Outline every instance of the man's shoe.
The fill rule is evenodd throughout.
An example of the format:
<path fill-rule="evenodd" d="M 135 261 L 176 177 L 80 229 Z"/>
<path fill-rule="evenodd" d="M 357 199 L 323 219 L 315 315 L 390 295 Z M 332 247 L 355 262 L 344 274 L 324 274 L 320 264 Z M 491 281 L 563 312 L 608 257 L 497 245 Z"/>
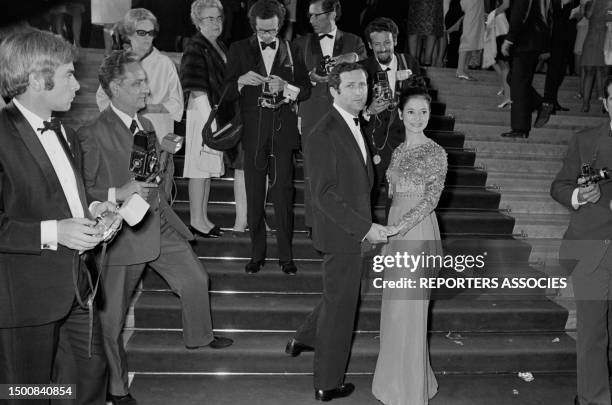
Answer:
<path fill-rule="evenodd" d="M 570 111 L 570 109 L 562 106 L 558 103 L 555 103 L 554 106 L 554 112 L 559 111 Z"/>
<path fill-rule="evenodd" d="M 543 102 L 538 110 L 536 118 L 533 125 L 536 128 L 540 128 L 544 126 L 549 120 L 550 116 L 554 109 L 553 103 Z"/>
<path fill-rule="evenodd" d="M 513 131 L 502 133 L 501 135 L 502 137 L 513 138 L 526 138 L 530 137 L 528 132 L 520 131 L 511 130 Z"/>
<path fill-rule="evenodd" d="M 327 390 L 315 390 L 315 399 L 321 401 L 325 402 L 330 401 L 337 398 L 341 398 L 349 396 L 355 389 L 354 385 L 350 383 L 346 383 L 335 389 Z"/>
<path fill-rule="evenodd" d="M 232 345 L 233 344 L 233 340 L 229 338 L 220 336 L 214 336 L 213 341 L 212 341 L 206 346 L 215 349 L 220 349 L 228 347 Z"/>
<path fill-rule="evenodd" d="M 281 268 L 282 272 L 288 275 L 296 275 L 297 271 L 297 267 L 292 260 L 284 263 L 280 263 Z"/>
<path fill-rule="evenodd" d="M 259 272 L 263 266 L 264 265 L 264 261 L 250 261 L 245 267 L 245 272 L 248 274 L 255 274 Z"/>
<path fill-rule="evenodd" d="M 294 338 L 293 338 L 288 341 L 288 342 L 286 346 L 285 353 L 290 356 L 292 357 L 296 357 L 300 355 L 302 351 L 314 351 L 314 348 L 312 347 L 299 342 Z"/>
<path fill-rule="evenodd" d="M 137 401 L 128 393 L 127 395 L 121 396 L 108 395 L 108 401 L 112 403 L 114 405 L 137 405 Z"/>

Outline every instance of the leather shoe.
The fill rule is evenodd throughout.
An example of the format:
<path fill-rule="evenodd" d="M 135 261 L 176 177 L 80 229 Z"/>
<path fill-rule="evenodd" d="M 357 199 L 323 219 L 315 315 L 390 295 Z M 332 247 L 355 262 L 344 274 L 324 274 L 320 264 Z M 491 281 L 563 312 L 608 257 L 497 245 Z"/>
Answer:
<path fill-rule="evenodd" d="M 334 389 L 328 390 L 315 390 L 315 399 L 321 401 L 325 402 L 330 401 L 337 398 L 341 398 L 349 396 L 355 389 L 354 385 L 350 383 L 346 383 Z"/>
<path fill-rule="evenodd" d="M 127 395 L 121 396 L 108 395 L 108 401 L 112 403 L 114 405 L 137 405 L 137 401 L 128 393 Z"/>
<path fill-rule="evenodd" d="M 255 274 L 259 272 L 264 265 L 264 261 L 250 261 L 245 267 L 245 272 L 248 274 Z"/>
<path fill-rule="evenodd" d="M 312 347 L 299 342 L 294 338 L 293 338 L 288 341 L 288 342 L 286 346 L 285 353 L 290 356 L 292 357 L 296 357 L 300 355 L 302 351 L 314 351 L 314 348 Z"/>
<path fill-rule="evenodd" d="M 501 135 L 502 137 L 513 138 L 527 138 L 529 137 L 529 133 L 527 132 L 519 131 L 511 130 L 513 131 L 502 133 Z"/>
<path fill-rule="evenodd" d="M 209 344 L 201 346 L 186 346 L 187 349 L 191 350 L 198 349 L 204 347 L 208 347 L 214 349 L 220 349 L 228 347 L 232 345 L 233 344 L 233 340 L 229 338 L 220 336 L 214 336 L 212 341 Z"/>
<path fill-rule="evenodd" d="M 284 263 L 280 263 L 281 268 L 282 272 L 288 275 L 296 275 L 297 271 L 297 268 L 294 262 L 292 260 Z"/>
<path fill-rule="evenodd" d="M 555 103 L 554 106 L 554 112 L 559 111 L 570 111 L 570 109 L 562 106 L 558 103 Z"/>
<path fill-rule="evenodd" d="M 222 233 L 221 229 L 216 226 L 212 228 L 207 232 L 205 232 L 201 231 L 194 227 L 190 225 L 189 230 L 195 235 L 205 238 L 217 238 L 221 237 L 223 233 Z"/>
<path fill-rule="evenodd" d="M 536 128 L 540 128 L 544 126 L 549 120 L 550 116 L 554 109 L 554 104 L 547 102 L 543 102 L 538 110 L 536 118 L 533 125 Z"/>

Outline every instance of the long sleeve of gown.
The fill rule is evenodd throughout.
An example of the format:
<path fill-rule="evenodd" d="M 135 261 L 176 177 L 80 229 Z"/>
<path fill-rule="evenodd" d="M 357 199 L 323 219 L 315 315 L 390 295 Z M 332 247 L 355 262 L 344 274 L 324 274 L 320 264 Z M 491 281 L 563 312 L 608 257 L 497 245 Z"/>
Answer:
<path fill-rule="evenodd" d="M 422 166 L 425 170 L 425 176 L 423 176 L 425 184 L 425 190 L 422 199 L 412 208 L 402 215 L 401 220 L 395 225 L 399 228 L 399 233 L 403 235 L 424 219 L 428 215 L 435 210 L 444 187 L 445 179 L 447 171 L 447 155 L 443 148 L 434 143 L 425 146 L 426 152 Z"/>

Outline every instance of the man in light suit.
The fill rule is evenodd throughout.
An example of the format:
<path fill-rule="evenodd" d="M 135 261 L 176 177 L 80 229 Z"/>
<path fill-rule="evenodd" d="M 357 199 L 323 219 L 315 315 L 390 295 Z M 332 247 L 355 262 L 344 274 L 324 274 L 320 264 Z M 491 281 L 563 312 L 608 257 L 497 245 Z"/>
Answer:
<path fill-rule="evenodd" d="M 611 405 L 611 394 L 609 380 L 608 345 L 611 337 L 612 313 L 612 252 L 610 241 L 612 237 L 612 182 L 604 181 L 583 187 L 577 186 L 577 178 L 581 173 L 582 164 L 588 163 L 595 169 L 599 169 L 612 167 L 612 122 L 608 120 L 602 125 L 579 132 L 571 139 L 562 168 L 551 185 L 551 196 L 572 211 L 569 225 L 564 235 L 559 255 L 562 262 L 574 264 L 572 276 L 577 312 L 577 394 L 575 405 Z M 605 84 L 604 106 L 612 120 L 612 79 L 608 78 Z"/>
<path fill-rule="evenodd" d="M 136 181 L 130 169 L 130 159 L 135 135 L 140 131 L 153 132 L 152 124 L 136 112 L 145 107 L 148 86 L 145 73 L 135 56 L 126 51 L 116 51 L 104 60 L 98 72 L 101 86 L 111 99 L 111 105 L 93 121 L 82 127 L 77 134 L 83 153 L 82 157 L 86 190 L 91 199 L 105 198 L 122 203 L 133 194 L 138 194 L 149 203 L 150 207 L 142 222 L 133 227 L 125 226 L 107 252 L 107 264 L 104 270 L 105 306 L 101 312 L 101 317 L 105 351 L 109 361 L 110 375 L 109 392 L 112 402 L 118 404 L 133 404 L 137 402 L 129 395 L 127 362 L 121 334 L 130 299 L 147 264 L 164 278 L 171 288 L 181 299 L 184 344 L 189 348 L 208 346 L 214 348 L 223 348 L 232 344 L 231 339 L 213 336 L 208 289 L 208 275 L 188 243 L 193 236 L 168 204 L 166 187 L 172 181 L 173 165 L 169 163 L 161 184 Z"/>
<path fill-rule="evenodd" d="M 76 384 L 76 403 L 104 405 L 107 372 L 98 315 L 94 305 L 93 319 L 80 304 L 86 302 L 91 295 L 97 269 L 86 268 L 82 253 L 92 250 L 103 239 L 92 218 L 105 211 L 116 209 L 109 202 L 92 204 L 89 210 L 80 171 L 80 148 L 74 132 L 51 118 L 52 112 L 69 110 L 79 86 L 74 74 L 75 49 L 64 40 L 46 32 L 33 30 L 8 37 L 0 47 L 0 88 L 2 95 L 13 100 L 0 111 L 0 260 L 0 382 L 4 384 L 48 384 L 52 382 Z M 38 401 L 14 399 L 9 404 L 42 403 Z M 88 270 L 94 277 L 91 285 L 87 280 Z"/>
<path fill-rule="evenodd" d="M 328 77 L 317 72 L 324 56 L 331 57 L 338 63 L 345 62 L 355 62 L 367 58 L 366 49 L 361 38 L 356 35 L 339 30 L 336 25 L 336 21 L 341 17 L 341 8 L 339 0 L 310 0 L 308 15 L 314 32 L 297 38 L 293 42 L 296 60 L 303 64 L 306 68 L 313 87 L 309 98 L 302 101 L 299 106 L 300 130 L 302 137 L 302 151 L 304 155 L 308 154 L 306 140 L 308 135 L 321 118 L 329 111 L 332 105 L 332 99 L 328 87 Z M 307 227 L 311 227 L 311 211 L 309 181 L 309 175 L 306 157 L 304 156 L 304 179 L 305 219 Z"/>
<path fill-rule="evenodd" d="M 341 63 L 334 68 L 329 78 L 330 91 L 334 99 L 333 106 L 307 138 L 307 146 L 312 153 L 305 156 L 311 168 L 313 215 L 313 240 L 315 248 L 325 254 L 322 267 L 324 289 L 322 299 L 288 343 L 285 352 L 293 357 L 305 350 L 315 350 L 314 369 L 315 399 L 323 401 L 349 396 L 355 388 L 352 384 L 343 382 L 350 351 L 352 332 L 357 308 L 362 270 L 361 242 L 366 239 L 373 243 L 385 241 L 392 232 L 388 228 L 372 222 L 370 196 L 374 175 L 369 153 L 359 126 L 358 116 L 367 99 L 367 74 L 363 67 L 356 63 Z"/>

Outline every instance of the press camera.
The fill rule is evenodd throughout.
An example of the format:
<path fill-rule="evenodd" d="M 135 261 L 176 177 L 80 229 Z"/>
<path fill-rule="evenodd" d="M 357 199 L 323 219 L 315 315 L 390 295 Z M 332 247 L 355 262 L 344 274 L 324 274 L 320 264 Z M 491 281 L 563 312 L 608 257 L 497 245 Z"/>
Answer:
<path fill-rule="evenodd" d="M 316 74 L 320 76 L 327 76 L 333 69 L 336 65 L 336 60 L 334 59 L 329 55 L 325 55 L 321 60 L 315 71 Z"/>
<path fill-rule="evenodd" d="M 154 131 L 138 131 L 133 138 L 133 146 L 130 160 L 129 169 L 134 174 L 136 181 L 145 181 L 158 171 L 159 165 L 159 158 L 156 149 L 156 137 Z"/>
<path fill-rule="evenodd" d="M 605 167 L 601 169 L 593 169 L 589 163 L 584 163 L 581 168 L 581 173 L 577 180 L 577 184 L 581 187 L 586 187 L 592 184 L 598 183 L 600 181 L 606 179 L 610 179 L 610 171 Z"/>

